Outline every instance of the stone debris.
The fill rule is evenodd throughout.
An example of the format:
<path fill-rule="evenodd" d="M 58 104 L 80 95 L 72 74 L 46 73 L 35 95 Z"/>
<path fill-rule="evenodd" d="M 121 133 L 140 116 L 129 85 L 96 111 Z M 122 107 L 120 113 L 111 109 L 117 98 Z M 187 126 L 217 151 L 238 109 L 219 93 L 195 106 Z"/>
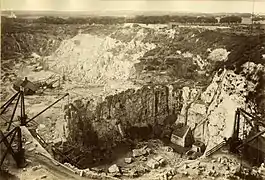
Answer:
<path fill-rule="evenodd" d="M 85 171 L 81 170 L 79 175 L 81 176 L 79 177 L 83 177 L 84 176 L 84 172 Z"/>
<path fill-rule="evenodd" d="M 75 80 L 76 82 L 89 83 L 105 84 L 106 83 L 111 84 L 111 80 L 125 81 L 129 78 L 132 72 L 135 71 L 133 66 L 144 53 L 156 47 L 156 45 L 148 43 L 143 43 L 139 41 L 131 41 L 127 43 L 114 39 L 109 36 L 103 38 L 96 36 L 88 34 L 79 34 L 71 39 L 63 41 L 60 46 L 54 54 L 50 58 L 54 60 L 52 66 L 54 70 L 62 73 L 66 73 L 68 77 Z M 77 45 L 73 42 L 77 40 L 82 45 Z M 76 59 L 76 61 L 72 61 L 72 59 Z M 72 69 L 76 69 L 73 72 Z"/>
<path fill-rule="evenodd" d="M 45 128 L 46 126 L 43 124 L 39 124 L 38 129 L 40 130 Z"/>
<path fill-rule="evenodd" d="M 134 149 L 132 150 L 133 156 L 133 157 L 137 157 L 146 155 L 148 153 L 145 147 L 143 148 L 138 149 Z"/>
<path fill-rule="evenodd" d="M 173 152 L 174 151 L 172 147 L 168 146 L 166 146 L 162 148 L 167 152 Z"/>
<path fill-rule="evenodd" d="M 24 144 L 27 145 L 28 145 L 32 143 L 32 141 L 28 141 Z"/>
<path fill-rule="evenodd" d="M 40 177 L 40 179 L 44 179 L 47 178 L 47 175 L 44 175 Z"/>
<path fill-rule="evenodd" d="M 156 157 L 149 159 L 146 164 L 147 166 L 153 169 L 156 169 L 160 166 L 161 167 L 165 165 L 166 164 L 166 160 L 161 156 L 156 156 Z"/>
<path fill-rule="evenodd" d="M 30 152 L 34 151 L 36 148 L 37 147 L 32 147 L 30 148 L 26 151 Z"/>
<path fill-rule="evenodd" d="M 189 168 L 189 167 L 186 163 L 183 168 L 185 169 Z"/>
<path fill-rule="evenodd" d="M 43 166 L 40 165 L 32 167 L 32 171 L 38 171 L 36 170 L 43 168 L 41 167 Z"/>
<path fill-rule="evenodd" d="M 153 169 L 157 169 L 159 166 L 159 162 L 153 159 L 149 159 L 151 160 L 148 160 L 146 165 L 151 168 Z"/>
<path fill-rule="evenodd" d="M 258 172 L 261 176 L 261 177 L 265 179 L 265 166 L 263 162 L 259 168 L 258 167 Z"/>
<path fill-rule="evenodd" d="M 26 159 L 27 164 L 28 163 L 32 163 L 32 160 L 28 159 Z"/>
<path fill-rule="evenodd" d="M 151 154 L 152 152 L 151 148 L 147 148 L 145 149 L 147 153 L 147 154 Z"/>
<path fill-rule="evenodd" d="M 115 164 L 113 165 L 108 168 L 108 172 L 111 173 L 120 173 L 120 168 Z"/>
<path fill-rule="evenodd" d="M 139 160 L 140 161 L 147 161 L 147 157 L 143 156 L 141 156 Z"/>
<path fill-rule="evenodd" d="M 125 163 L 129 164 L 133 162 L 132 158 L 126 158 L 124 159 Z"/>
<path fill-rule="evenodd" d="M 164 166 L 166 163 L 166 161 L 162 156 L 158 156 L 153 159 L 156 160 L 159 164 L 160 166 Z"/>
<path fill-rule="evenodd" d="M 187 171 L 183 171 L 182 174 L 186 176 L 190 175 L 189 174 Z"/>

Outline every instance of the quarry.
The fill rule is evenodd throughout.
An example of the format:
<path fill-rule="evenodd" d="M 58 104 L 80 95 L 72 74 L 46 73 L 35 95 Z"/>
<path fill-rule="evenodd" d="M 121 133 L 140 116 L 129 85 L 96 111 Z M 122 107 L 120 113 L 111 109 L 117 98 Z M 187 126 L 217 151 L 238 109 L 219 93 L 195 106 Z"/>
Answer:
<path fill-rule="evenodd" d="M 111 25 L 89 24 L 61 24 L 27 23 L 21 20 L 12 21 L 6 18 L 1 25 L 1 129 L 3 138 L 11 116 L 14 120 L 10 125 L 11 129 L 19 123 L 20 109 L 26 108 L 24 113 L 28 118 L 35 117 L 26 125 L 21 127 L 23 145 L 27 166 L 16 170 L 16 164 L 11 155 L 7 155 L 1 166 L 2 171 L 13 175 L 13 179 L 144 179 L 161 180 L 184 179 L 265 179 L 265 173 L 265 32 L 239 32 L 230 27 L 208 26 L 175 26 L 164 24 L 152 24 L 128 23 Z M 23 91 L 24 104 L 12 102 L 6 110 L 4 105 L 15 93 Z M 1 154 L 5 153 L 6 147 L 1 143 Z M 39 115 L 46 107 L 50 107 Z"/>

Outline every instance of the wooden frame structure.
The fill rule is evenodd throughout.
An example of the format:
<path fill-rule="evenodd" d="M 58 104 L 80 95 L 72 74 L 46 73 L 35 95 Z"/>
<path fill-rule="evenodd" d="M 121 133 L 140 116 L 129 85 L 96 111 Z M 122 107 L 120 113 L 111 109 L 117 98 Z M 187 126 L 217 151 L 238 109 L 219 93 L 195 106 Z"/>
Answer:
<path fill-rule="evenodd" d="M 22 135 L 20 126 L 28 126 L 29 122 L 34 122 L 34 119 L 43 113 L 51 107 L 60 101 L 64 98 L 70 94 L 68 93 L 67 93 L 62 97 L 37 114 L 33 117 L 31 119 L 27 120 L 28 118 L 26 114 L 25 115 L 25 110 L 24 87 L 20 86 L 20 91 L 15 94 L 5 103 L 1 106 L 2 112 L 1 110 L 0 115 L 4 114 L 7 109 L 12 103 L 16 98 L 17 98 L 14 109 L 13 109 L 11 117 L 9 122 L 7 122 L 8 124 L 6 132 L 4 134 L 0 129 L 0 145 L 2 142 L 6 146 L 6 150 L 0 160 L 0 167 L 1 167 L 8 153 L 11 154 L 16 163 L 18 168 L 26 167 L 24 166 L 26 165 L 24 156 L 25 150 L 23 149 L 22 142 Z M 19 117 L 20 125 L 16 126 L 11 130 L 10 129 L 13 123 L 13 121 L 19 102 L 20 100 L 21 106 L 21 112 Z M 16 149 L 11 146 L 15 139 L 16 136 L 17 138 Z"/>

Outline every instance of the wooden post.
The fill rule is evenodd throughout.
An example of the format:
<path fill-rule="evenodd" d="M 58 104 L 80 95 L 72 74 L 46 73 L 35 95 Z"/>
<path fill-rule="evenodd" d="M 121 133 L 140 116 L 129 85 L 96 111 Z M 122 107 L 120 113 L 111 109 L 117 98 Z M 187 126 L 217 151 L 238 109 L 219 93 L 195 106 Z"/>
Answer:
<path fill-rule="evenodd" d="M 240 112 L 241 111 L 237 110 L 238 114 L 237 112 L 238 116 L 237 114 L 237 128 L 236 135 L 238 136 L 236 136 L 238 140 L 239 136 L 240 122 Z"/>
<path fill-rule="evenodd" d="M 17 164 L 18 167 L 21 168 L 25 167 L 26 163 L 25 165 L 25 151 L 22 146 L 22 137 L 21 128 L 19 127 L 17 127 L 17 134 L 18 146 L 18 150 L 16 154 L 15 155 L 16 160 Z"/>
<path fill-rule="evenodd" d="M 25 88 L 21 87 L 21 92 L 20 90 L 21 94 L 21 120 L 20 118 L 21 122 L 21 126 L 25 126 L 26 122 L 26 118 L 27 118 L 25 113 L 25 109 L 24 94 L 24 89 Z"/>
<path fill-rule="evenodd" d="M 11 145 L 13 141 L 16 134 L 16 132 L 12 132 L 14 133 L 12 137 L 11 138 L 10 142 L 8 142 L 6 138 L 4 141 L 5 145 L 6 143 L 10 145 L 11 146 L 6 146 L 7 148 L 0 161 L 0 167 L 1 167 L 8 152 L 10 151 L 11 153 L 12 149 Z M 3 139 L 4 137 L 3 133 L 1 130 L 0 132 L 0 136 L 1 135 Z"/>
<path fill-rule="evenodd" d="M 7 154 L 8 152 L 12 155 L 16 162 L 16 157 L 14 152 L 11 146 L 11 142 L 12 143 L 10 140 L 10 144 L 7 139 L 7 137 L 6 139 L 2 131 L 0 131 L 0 135 L 3 139 L 3 142 L 7 148 L 6 153 Z M 15 133 L 16 135 L 16 131 L 15 131 L 11 139 L 11 140 L 14 139 Z M 5 156 L 7 156 L 5 155 L 3 158 L 2 160 L 1 158 L 1 162 L 4 161 Z M 0 165 L 2 165 L 1 163 Z"/>
<path fill-rule="evenodd" d="M 13 121 L 14 116 L 19 102 L 21 94 L 19 94 L 18 97 L 17 101 L 12 114 L 10 121 L 8 126 L 7 131 L 9 131 L 12 123 Z"/>
<path fill-rule="evenodd" d="M 1 112 L 0 114 L 3 114 L 5 111 L 17 96 L 19 93 L 18 91 L 17 93 L 8 100 L 5 104 L 1 106 L 1 109 L 4 108 Z"/>

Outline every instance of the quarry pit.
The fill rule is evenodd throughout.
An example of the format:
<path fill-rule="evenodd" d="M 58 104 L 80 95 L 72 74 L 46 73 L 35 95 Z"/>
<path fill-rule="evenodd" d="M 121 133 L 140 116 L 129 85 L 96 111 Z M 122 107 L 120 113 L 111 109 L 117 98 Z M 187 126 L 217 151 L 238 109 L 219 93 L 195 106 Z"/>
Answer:
<path fill-rule="evenodd" d="M 3 103 L 16 92 L 13 86 L 17 79 L 28 78 L 37 88 L 35 93 L 25 97 L 26 115 L 32 117 L 64 94 L 69 93 L 70 95 L 36 118 L 37 126 L 30 127 L 49 144 L 55 146 L 69 158 L 71 162 L 50 149 L 46 149 L 53 158 L 80 173 L 88 174 L 88 177 L 102 177 L 107 175 L 113 178 L 132 179 L 166 179 L 191 178 L 195 179 L 233 177 L 240 164 L 239 158 L 235 155 L 227 153 L 226 149 L 209 157 L 207 153 L 227 139 L 232 138 L 236 111 L 240 108 L 264 118 L 265 100 L 264 74 L 265 34 L 253 35 L 236 33 L 228 29 L 217 29 L 178 27 L 171 28 L 164 24 L 160 25 L 127 24 L 115 25 L 86 25 L 26 24 L 22 22 L 14 22 L 10 24 L 2 24 L 1 81 L 1 102 Z M 244 126 L 245 119 L 240 121 L 239 137 L 243 138 L 252 131 L 251 126 Z M 194 142 L 201 143 L 202 150 L 194 150 L 198 145 Z M 171 139 L 174 132 L 181 142 Z M 31 149 L 30 145 L 25 145 L 26 151 Z M 4 117 L 12 115 L 11 109 Z M 246 167 L 251 167 L 246 161 Z"/>

